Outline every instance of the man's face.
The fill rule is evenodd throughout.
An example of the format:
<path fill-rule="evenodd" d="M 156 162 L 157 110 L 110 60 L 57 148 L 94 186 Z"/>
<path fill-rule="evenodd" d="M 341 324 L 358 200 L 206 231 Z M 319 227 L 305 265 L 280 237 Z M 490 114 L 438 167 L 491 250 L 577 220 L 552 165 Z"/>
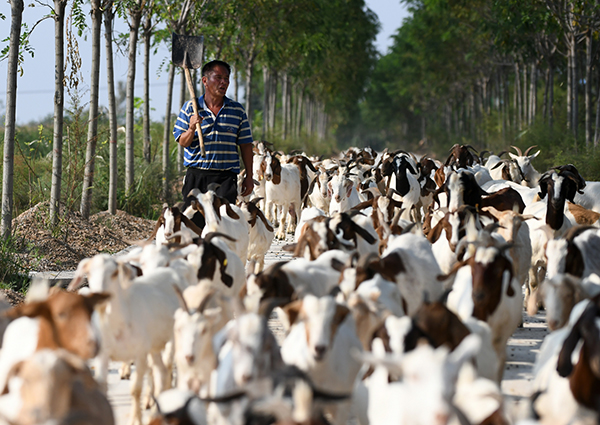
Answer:
<path fill-rule="evenodd" d="M 229 84 L 229 74 L 226 68 L 218 64 L 213 70 L 214 71 L 209 72 L 206 76 L 202 77 L 202 81 L 205 87 L 206 93 L 213 97 L 220 98 L 224 97 L 227 91 Z"/>

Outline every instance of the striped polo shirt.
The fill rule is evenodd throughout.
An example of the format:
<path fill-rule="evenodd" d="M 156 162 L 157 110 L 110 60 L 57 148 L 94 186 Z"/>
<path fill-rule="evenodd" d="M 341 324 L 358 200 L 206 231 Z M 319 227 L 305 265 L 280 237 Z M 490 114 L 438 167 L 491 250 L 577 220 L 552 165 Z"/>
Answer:
<path fill-rule="evenodd" d="M 252 143 L 252 136 L 246 113 L 241 104 L 226 97 L 224 99 L 224 104 L 216 117 L 205 104 L 203 95 L 198 99 L 199 107 L 199 114 L 203 119 L 201 126 L 206 153 L 206 157 L 202 157 L 198 136 L 195 131 L 193 141 L 189 147 L 184 148 L 184 166 L 209 170 L 222 171 L 228 170 L 237 173 L 241 172 L 237 145 Z M 176 141 L 189 127 L 189 120 L 194 111 L 190 100 L 183 105 L 174 126 L 173 132 Z"/>

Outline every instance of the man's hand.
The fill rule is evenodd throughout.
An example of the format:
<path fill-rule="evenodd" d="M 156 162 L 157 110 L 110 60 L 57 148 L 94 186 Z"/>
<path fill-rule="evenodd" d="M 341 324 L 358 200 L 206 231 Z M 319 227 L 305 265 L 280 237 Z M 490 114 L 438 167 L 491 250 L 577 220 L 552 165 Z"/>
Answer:
<path fill-rule="evenodd" d="M 193 129 L 193 131 L 196 131 L 196 123 L 201 124 L 203 120 L 203 118 L 198 115 L 194 114 L 190 115 L 189 128 Z"/>
<path fill-rule="evenodd" d="M 247 174 L 242 183 L 242 191 L 241 196 L 248 196 L 252 193 L 254 186 L 254 182 L 251 174 L 249 175 Z"/>

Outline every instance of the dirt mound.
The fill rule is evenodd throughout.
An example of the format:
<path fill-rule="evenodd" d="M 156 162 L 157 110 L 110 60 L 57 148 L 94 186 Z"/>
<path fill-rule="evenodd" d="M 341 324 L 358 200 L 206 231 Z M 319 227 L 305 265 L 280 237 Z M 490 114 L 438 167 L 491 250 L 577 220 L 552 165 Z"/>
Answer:
<path fill-rule="evenodd" d="M 114 215 L 104 212 L 97 213 L 90 217 L 89 221 L 83 219 L 79 211 L 60 211 L 60 221 L 58 226 L 53 230 L 47 225 L 49 213 L 49 202 L 43 202 L 24 212 L 14 219 L 12 224 L 15 235 L 21 242 L 21 247 L 19 256 L 32 271 L 62 271 L 75 270 L 79 262 L 83 259 L 103 252 L 113 254 L 126 248 L 136 241 L 147 238 L 152 232 L 156 221 L 144 219 L 130 215 L 123 211 L 119 211 Z"/>

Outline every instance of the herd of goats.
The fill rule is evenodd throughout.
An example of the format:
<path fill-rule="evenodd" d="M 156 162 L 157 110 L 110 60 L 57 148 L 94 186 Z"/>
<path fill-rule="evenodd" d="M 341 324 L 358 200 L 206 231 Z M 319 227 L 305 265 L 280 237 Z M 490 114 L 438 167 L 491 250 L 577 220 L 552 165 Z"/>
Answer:
<path fill-rule="evenodd" d="M 101 254 L 81 261 L 66 291 L 36 281 L 23 304 L 4 310 L 2 347 L 0 351 L 0 425 L 66 424 L 113 425 L 116 421 L 106 394 L 109 362 L 121 362 L 120 377 L 131 380 L 131 425 L 152 424 L 194 425 L 293 424 L 427 425 L 572 424 L 600 424 L 600 182 L 585 181 L 574 165 L 560 165 L 540 174 L 532 164 L 540 150 L 479 154 L 469 145 L 453 145 L 446 162 L 408 152 L 351 148 L 330 159 L 276 152 L 264 141 L 254 145 L 254 195 L 232 204 L 217 195 L 215 186 L 206 192 L 190 191 L 191 204 L 186 210 L 166 204 L 150 238 L 120 257 Z M 535 363 L 531 397 L 517 405 L 504 398 L 501 389 L 508 339 L 523 322 L 524 309 L 532 316 L 543 306 L 549 330 Z M 276 237 L 295 258 L 264 266 L 265 255 Z M 275 313 L 284 331 L 276 336 L 267 322 Z M 203 214 L 206 224 L 203 230 L 194 225 L 193 214 Z"/>

